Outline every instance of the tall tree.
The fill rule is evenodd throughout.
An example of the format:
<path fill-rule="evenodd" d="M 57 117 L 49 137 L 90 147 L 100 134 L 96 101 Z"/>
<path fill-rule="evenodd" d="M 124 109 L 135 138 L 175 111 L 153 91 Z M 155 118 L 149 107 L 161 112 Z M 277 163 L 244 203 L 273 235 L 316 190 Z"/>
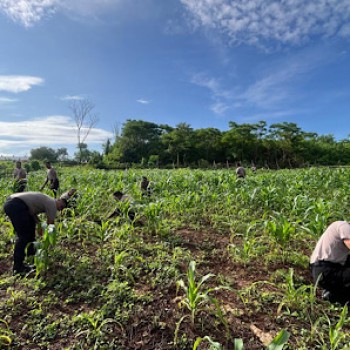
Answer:
<path fill-rule="evenodd" d="M 149 155 L 159 155 L 161 152 L 161 136 L 164 131 L 162 127 L 157 124 L 150 122 L 139 120 L 127 120 L 124 125 L 120 136 L 116 137 L 116 141 L 114 147 L 114 152 L 121 154 L 121 161 L 128 162 L 139 163 L 143 159 L 149 159 Z"/>
<path fill-rule="evenodd" d="M 194 132 L 190 125 L 186 123 L 179 123 L 173 130 L 163 135 L 162 140 L 167 149 L 167 151 L 171 156 L 174 162 L 175 160 L 178 168 L 181 162 L 181 157 L 183 165 L 190 160 L 191 149 L 193 149 L 193 143 L 194 137 L 193 139 Z"/>
<path fill-rule="evenodd" d="M 224 151 L 222 143 L 222 133 L 220 130 L 213 128 L 204 128 L 202 129 L 198 129 L 194 131 L 195 135 L 195 143 L 197 160 L 203 159 L 209 162 L 224 162 L 225 160 Z"/>
<path fill-rule="evenodd" d="M 30 153 L 31 154 L 30 157 L 31 160 L 36 160 L 45 161 L 56 162 L 57 160 L 58 155 L 56 151 L 54 149 L 47 147 L 43 146 L 31 150 Z"/>
<path fill-rule="evenodd" d="M 80 164 L 82 160 L 82 155 L 84 148 L 85 142 L 91 130 L 96 124 L 98 120 L 97 114 L 94 112 L 95 106 L 90 100 L 86 99 L 80 99 L 78 100 L 73 100 L 69 107 L 73 115 L 73 118 L 75 122 L 76 128 L 77 143 L 78 151 L 77 158 Z"/>

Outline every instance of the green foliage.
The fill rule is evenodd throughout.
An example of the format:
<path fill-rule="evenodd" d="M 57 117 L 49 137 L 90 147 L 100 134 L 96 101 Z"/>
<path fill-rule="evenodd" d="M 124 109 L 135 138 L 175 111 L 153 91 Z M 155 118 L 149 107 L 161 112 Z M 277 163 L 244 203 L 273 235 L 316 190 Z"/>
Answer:
<path fill-rule="evenodd" d="M 193 347 L 218 349 L 263 348 L 260 341 L 250 328 L 252 323 L 268 334 L 280 329 L 288 329 L 291 335 L 289 347 L 304 350 L 343 349 L 349 342 L 349 316 L 342 308 L 320 299 L 320 289 L 313 285 L 308 267 L 309 257 L 319 236 L 332 220 L 348 220 L 349 212 L 350 169 L 306 169 L 273 171 L 265 170 L 249 176 L 243 181 L 237 181 L 234 173 L 226 168 L 212 171 L 182 169 L 170 170 L 149 169 L 120 171 L 95 170 L 81 167 L 60 169 L 61 189 L 65 190 L 74 187 L 78 188 L 79 198 L 74 209 L 65 210 L 57 216 L 55 236 L 46 231 L 38 243 L 36 278 L 18 278 L 11 275 L 14 234 L 12 225 L 3 212 L 0 216 L 0 316 L 5 322 L 0 329 L 13 350 L 32 348 L 48 349 L 52 347 L 78 349 L 176 348 L 185 350 Z M 122 216 L 108 220 L 108 214 L 117 206 L 112 194 L 116 190 L 121 190 L 133 198 L 135 202 L 121 204 Z M 139 185 L 142 174 L 152 180 L 154 192 L 150 197 L 143 196 Z M 4 202 L 12 190 L 12 179 L 0 176 L 0 196 Z M 32 171 L 28 179 L 29 189 L 38 189 L 43 182 L 43 171 Z M 131 208 L 136 214 L 135 223 L 129 220 L 128 213 Z"/>

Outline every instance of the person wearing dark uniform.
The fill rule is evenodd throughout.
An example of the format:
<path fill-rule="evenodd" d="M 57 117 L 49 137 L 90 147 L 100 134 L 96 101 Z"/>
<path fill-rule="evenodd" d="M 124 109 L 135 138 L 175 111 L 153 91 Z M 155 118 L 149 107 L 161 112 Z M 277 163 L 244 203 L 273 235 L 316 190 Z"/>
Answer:
<path fill-rule="evenodd" d="M 35 232 L 36 224 L 41 223 L 37 215 L 41 213 L 45 213 L 47 218 L 47 224 L 53 224 L 58 210 L 60 211 L 67 207 L 68 200 L 64 198 L 55 199 L 39 192 L 24 192 L 10 195 L 7 199 L 4 205 L 4 210 L 6 214 L 10 219 L 17 237 L 16 239 L 13 258 L 14 262 L 13 269 L 13 274 L 21 274 L 29 272 L 31 270 L 29 266 L 24 263 L 25 255 L 30 256 L 35 254 L 35 249 L 33 243 L 35 240 Z"/>
<path fill-rule="evenodd" d="M 319 285 L 324 289 L 322 296 L 332 302 L 337 302 L 344 304 L 350 301 L 350 260 L 349 256 L 350 248 L 350 223 L 345 221 L 335 221 L 325 231 L 319 239 L 310 259 L 310 266 L 314 282 L 319 281 Z"/>

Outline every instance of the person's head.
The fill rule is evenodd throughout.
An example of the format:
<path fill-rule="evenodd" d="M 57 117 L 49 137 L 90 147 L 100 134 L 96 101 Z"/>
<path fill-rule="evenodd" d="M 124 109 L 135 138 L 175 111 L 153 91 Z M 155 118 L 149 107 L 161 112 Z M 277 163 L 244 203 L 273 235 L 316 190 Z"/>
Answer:
<path fill-rule="evenodd" d="M 60 198 L 56 200 L 56 206 L 57 210 L 61 211 L 66 208 L 68 207 L 68 202 L 67 200 L 63 198 Z"/>
<path fill-rule="evenodd" d="M 116 191 L 113 193 L 113 197 L 117 200 L 121 200 L 121 199 L 123 195 L 124 194 L 120 191 Z"/>
<path fill-rule="evenodd" d="M 75 194 L 76 190 L 75 188 L 71 188 L 70 190 L 64 193 L 60 196 L 60 199 L 64 199 L 68 201 L 71 197 Z"/>
<path fill-rule="evenodd" d="M 49 169 L 51 168 L 51 164 L 50 161 L 46 161 L 45 164 L 46 168 Z"/>
<path fill-rule="evenodd" d="M 146 176 L 142 176 L 142 181 L 148 181 L 147 177 Z"/>
<path fill-rule="evenodd" d="M 240 167 L 241 165 L 241 163 L 239 162 L 237 162 L 237 167 Z"/>
<path fill-rule="evenodd" d="M 16 168 L 20 169 L 21 167 L 21 161 L 17 161 L 16 164 Z"/>

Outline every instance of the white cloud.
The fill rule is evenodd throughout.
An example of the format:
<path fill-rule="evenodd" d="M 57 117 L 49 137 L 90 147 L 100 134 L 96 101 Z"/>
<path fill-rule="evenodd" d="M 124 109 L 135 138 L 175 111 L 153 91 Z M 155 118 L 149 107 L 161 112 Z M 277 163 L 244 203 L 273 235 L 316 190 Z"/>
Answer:
<path fill-rule="evenodd" d="M 67 95 L 63 97 L 62 96 L 61 100 L 66 101 L 81 100 L 86 99 L 82 96 L 78 95 Z"/>
<path fill-rule="evenodd" d="M 4 121 L 0 121 L 0 154 L 29 154 L 30 149 L 41 146 L 46 146 L 59 145 L 63 147 L 75 146 L 77 142 L 76 133 L 76 129 L 74 121 L 70 117 L 64 116 L 48 116 L 48 117 L 22 121 L 12 122 Z M 87 141 L 88 144 L 102 144 L 108 138 L 112 138 L 113 134 L 103 129 L 93 128 L 90 132 Z"/>
<path fill-rule="evenodd" d="M 20 22 L 23 26 L 28 27 L 32 26 L 35 23 L 46 17 L 51 15 L 55 12 L 56 6 L 59 2 L 59 0 L 1 0 L 0 5 L 0 11 L 4 12 L 8 16 L 15 22 Z"/>
<path fill-rule="evenodd" d="M 29 28 L 38 22 L 53 15 L 58 12 L 62 12 L 70 15 L 94 17 L 99 14 L 107 11 L 112 7 L 114 7 L 122 1 L 120 0 L 0 0 L 0 11 L 4 13 L 15 22 L 20 23 L 25 27 Z"/>
<path fill-rule="evenodd" d="M 340 36 L 349 38 L 350 34 L 347 24 L 350 20 L 350 0 L 320 0 L 316 1 L 294 0 L 249 0 L 180 0 L 192 16 L 194 27 L 201 26 L 214 29 L 226 34 L 232 43 L 239 44 L 249 44 L 267 47 L 267 41 L 273 41 L 278 43 L 298 45 L 318 35 L 325 37 Z"/>
<path fill-rule="evenodd" d="M 22 76 L 10 75 L 6 76 L 4 75 L 0 76 L 0 91 L 5 91 L 13 93 L 17 93 L 26 91 L 30 90 L 33 86 L 38 85 L 42 85 L 44 81 L 43 79 L 39 77 L 29 76 Z"/>
<path fill-rule="evenodd" d="M 148 104 L 152 101 L 148 100 L 142 99 L 138 99 L 137 102 L 141 104 Z"/>
<path fill-rule="evenodd" d="M 13 99 L 5 97 L 0 97 L 0 105 L 3 104 L 8 104 L 13 103 L 18 101 L 17 99 Z"/>

